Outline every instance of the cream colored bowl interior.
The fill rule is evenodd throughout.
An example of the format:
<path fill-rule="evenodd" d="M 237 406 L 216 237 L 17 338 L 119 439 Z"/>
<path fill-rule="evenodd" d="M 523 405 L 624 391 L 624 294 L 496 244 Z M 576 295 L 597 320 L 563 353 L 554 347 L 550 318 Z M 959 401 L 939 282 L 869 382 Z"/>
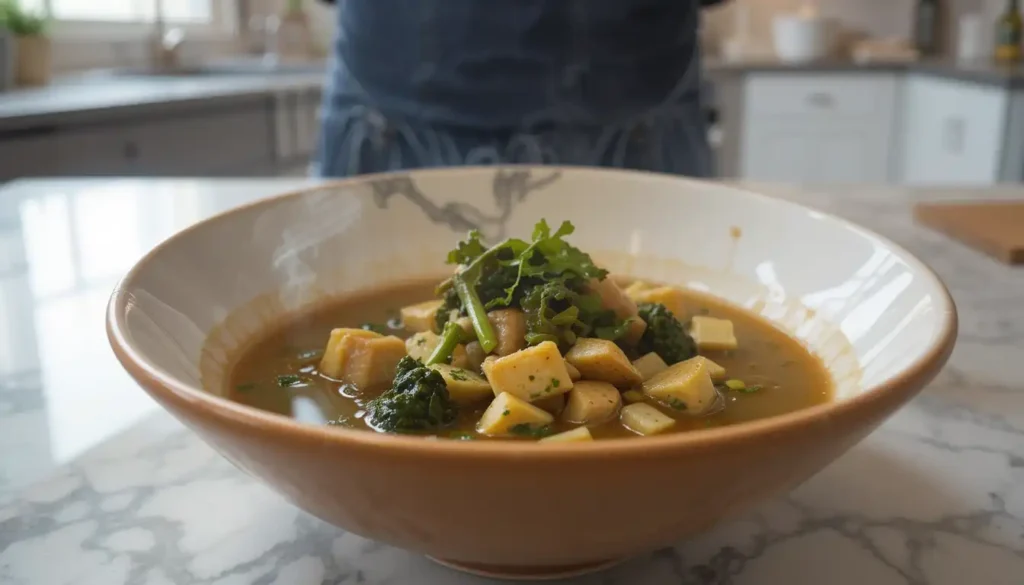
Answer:
<path fill-rule="evenodd" d="M 528 237 L 537 219 L 572 220 L 577 228 L 571 242 L 590 253 L 613 272 L 707 291 L 759 313 L 799 339 L 824 360 L 835 380 L 839 400 L 885 383 L 927 355 L 953 323 L 953 310 L 940 282 L 923 265 L 897 246 L 849 223 L 788 203 L 730 187 L 652 174 L 587 169 L 511 168 L 438 169 L 434 170 L 359 178 L 259 203 L 219 216 L 172 238 L 123 281 L 127 302 L 113 309 L 121 313 L 127 340 L 144 362 L 183 383 L 220 393 L 227 363 L 255 335 L 290 312 L 335 296 L 400 280 L 444 273 L 443 258 L 468 229 L 476 227 L 493 240 L 508 236 Z"/>

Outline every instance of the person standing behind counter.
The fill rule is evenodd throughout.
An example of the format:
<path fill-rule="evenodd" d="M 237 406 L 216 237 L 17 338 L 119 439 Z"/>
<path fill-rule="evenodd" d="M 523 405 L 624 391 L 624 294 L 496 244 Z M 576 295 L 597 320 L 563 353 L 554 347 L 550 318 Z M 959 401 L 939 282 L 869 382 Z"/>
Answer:
<path fill-rule="evenodd" d="M 701 103 L 701 79 L 698 31 L 701 6 L 722 0 L 337 0 L 338 27 L 315 167 L 321 177 L 335 177 L 422 167 L 524 163 L 603 166 L 655 171 L 700 177 L 710 175 L 713 166 Z"/>

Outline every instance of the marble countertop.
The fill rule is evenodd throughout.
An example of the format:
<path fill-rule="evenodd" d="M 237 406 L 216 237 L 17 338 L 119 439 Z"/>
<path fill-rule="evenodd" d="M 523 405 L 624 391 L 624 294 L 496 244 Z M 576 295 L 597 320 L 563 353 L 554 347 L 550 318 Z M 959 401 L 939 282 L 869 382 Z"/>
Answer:
<path fill-rule="evenodd" d="M 120 368 L 107 345 L 103 329 L 104 305 L 114 283 L 142 253 L 171 233 L 217 211 L 297 186 L 296 181 L 140 180 L 19 181 L 0 189 L 0 582 L 13 585 L 342 584 L 481 584 L 489 581 L 454 573 L 419 556 L 348 534 L 304 514 L 227 463 L 152 402 Z M 759 186 L 763 190 L 833 212 L 877 230 L 921 256 L 945 279 L 960 310 L 959 342 L 949 366 L 927 390 L 861 444 L 796 490 L 704 535 L 571 583 L 618 585 L 676 583 L 684 585 L 1022 585 L 1024 577 L 1024 268 L 1012 269 L 911 223 L 910 204 L 917 199 L 1024 198 L 1024 188 L 922 191 L 866 187 L 830 188 Z"/>
<path fill-rule="evenodd" d="M 108 116 L 114 113 L 131 114 L 158 109 L 162 112 L 177 106 L 193 107 L 196 102 L 214 103 L 218 101 L 273 94 L 279 92 L 322 88 L 326 79 L 326 70 L 322 73 L 208 74 L 181 76 L 137 76 L 119 75 L 108 72 L 98 72 L 59 79 L 52 85 L 41 88 L 15 90 L 0 94 L 0 131 L 30 127 L 34 125 L 69 124 L 84 122 L 96 123 L 98 116 Z"/>

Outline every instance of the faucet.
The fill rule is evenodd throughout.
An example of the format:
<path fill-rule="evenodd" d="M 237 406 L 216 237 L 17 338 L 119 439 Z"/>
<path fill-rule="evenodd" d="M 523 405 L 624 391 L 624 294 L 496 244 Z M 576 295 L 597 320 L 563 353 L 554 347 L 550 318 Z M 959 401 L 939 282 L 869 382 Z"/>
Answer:
<path fill-rule="evenodd" d="M 164 0 L 154 0 L 154 26 L 150 41 L 150 54 L 151 64 L 154 69 L 161 71 L 172 71 L 180 68 L 180 50 L 185 41 L 185 31 L 179 27 L 167 28 L 164 12 Z"/>

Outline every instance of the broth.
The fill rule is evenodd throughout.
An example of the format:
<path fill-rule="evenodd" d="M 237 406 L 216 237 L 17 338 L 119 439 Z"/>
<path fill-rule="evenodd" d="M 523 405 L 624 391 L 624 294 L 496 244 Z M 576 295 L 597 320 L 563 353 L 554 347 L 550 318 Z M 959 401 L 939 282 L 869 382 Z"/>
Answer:
<path fill-rule="evenodd" d="M 230 372 L 228 394 L 235 401 L 313 424 L 335 424 L 373 431 L 363 420 L 366 403 L 387 389 L 387 385 L 375 388 L 353 388 L 319 375 L 317 368 L 324 345 L 334 327 L 358 327 L 367 323 L 379 324 L 390 335 L 406 338 L 411 334 L 400 327 L 398 308 L 433 298 L 436 281 L 432 280 L 373 290 L 339 300 L 325 308 L 298 316 L 283 328 L 269 333 L 243 353 Z M 828 401 L 832 395 L 832 380 L 823 364 L 797 341 L 754 314 L 698 292 L 685 291 L 687 314 L 677 316 L 685 322 L 695 315 L 706 315 L 731 320 L 740 346 L 732 351 L 704 351 L 700 353 L 726 369 L 729 378 L 743 380 L 749 389 L 759 386 L 758 391 L 722 391 L 723 406 L 711 414 L 696 417 L 661 407 L 662 412 L 677 421 L 668 433 L 741 423 L 787 413 Z M 441 431 L 424 434 L 461 439 L 492 439 L 476 432 L 476 424 L 488 404 L 460 408 L 456 421 Z M 588 427 L 594 439 L 638 436 L 614 419 Z M 550 430 L 559 432 L 579 427 L 556 418 Z"/>

